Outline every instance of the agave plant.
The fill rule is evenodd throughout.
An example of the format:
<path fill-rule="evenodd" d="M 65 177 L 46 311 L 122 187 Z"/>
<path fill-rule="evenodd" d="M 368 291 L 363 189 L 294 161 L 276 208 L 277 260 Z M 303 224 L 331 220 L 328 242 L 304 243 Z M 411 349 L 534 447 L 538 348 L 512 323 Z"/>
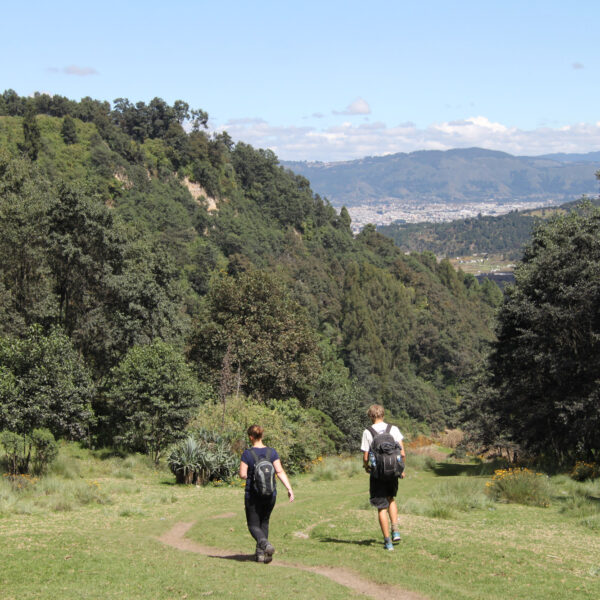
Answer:
<path fill-rule="evenodd" d="M 199 479 L 203 483 L 213 480 L 230 480 L 234 475 L 239 464 L 237 456 L 232 451 L 229 441 L 217 433 L 201 429 L 196 432 L 196 437 L 200 447 L 200 467 Z"/>
<path fill-rule="evenodd" d="M 201 469 L 200 458 L 200 447 L 198 443 L 192 436 L 189 436 L 177 444 L 171 451 L 167 460 L 170 469 L 175 474 L 177 483 L 188 484 L 196 483 Z"/>
<path fill-rule="evenodd" d="M 239 463 L 237 457 L 233 452 L 229 442 L 223 437 L 213 432 L 202 430 L 198 430 L 178 444 L 174 446 L 168 458 L 168 464 L 171 470 L 175 474 L 177 483 L 199 483 L 203 485 L 212 480 L 230 480 L 236 472 Z"/>

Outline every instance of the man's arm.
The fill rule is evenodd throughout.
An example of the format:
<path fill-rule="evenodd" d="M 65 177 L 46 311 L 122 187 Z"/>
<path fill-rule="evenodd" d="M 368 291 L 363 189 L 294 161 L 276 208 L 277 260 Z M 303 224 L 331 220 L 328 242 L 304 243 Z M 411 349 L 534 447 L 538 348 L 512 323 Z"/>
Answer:
<path fill-rule="evenodd" d="M 369 472 L 370 471 L 369 458 L 369 452 L 367 451 L 366 450 L 363 454 L 363 466 L 365 470 L 365 471 Z"/>

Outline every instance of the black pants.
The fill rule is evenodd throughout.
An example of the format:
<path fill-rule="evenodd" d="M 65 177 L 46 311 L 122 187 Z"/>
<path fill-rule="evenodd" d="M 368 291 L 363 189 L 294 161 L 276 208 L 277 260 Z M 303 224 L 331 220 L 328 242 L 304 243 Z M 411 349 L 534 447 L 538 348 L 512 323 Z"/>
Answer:
<path fill-rule="evenodd" d="M 262 547 L 268 538 L 269 526 L 269 521 L 271 513 L 275 505 L 276 497 L 274 493 L 272 496 L 266 497 L 255 496 L 253 495 L 249 498 L 245 498 L 245 508 L 247 524 L 249 530 L 251 534 L 256 541 L 258 547 Z"/>

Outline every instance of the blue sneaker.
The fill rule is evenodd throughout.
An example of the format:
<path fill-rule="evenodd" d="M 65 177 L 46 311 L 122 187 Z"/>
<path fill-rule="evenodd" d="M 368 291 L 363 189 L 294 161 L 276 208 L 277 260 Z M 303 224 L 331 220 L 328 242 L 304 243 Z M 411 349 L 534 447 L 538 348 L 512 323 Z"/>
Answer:
<path fill-rule="evenodd" d="M 392 540 L 393 542 L 397 542 L 401 541 L 401 535 L 399 531 L 393 531 L 392 534 Z"/>
<path fill-rule="evenodd" d="M 384 545 L 385 550 L 389 551 L 393 551 L 394 549 L 394 547 L 391 541 L 386 541 L 385 540 Z"/>

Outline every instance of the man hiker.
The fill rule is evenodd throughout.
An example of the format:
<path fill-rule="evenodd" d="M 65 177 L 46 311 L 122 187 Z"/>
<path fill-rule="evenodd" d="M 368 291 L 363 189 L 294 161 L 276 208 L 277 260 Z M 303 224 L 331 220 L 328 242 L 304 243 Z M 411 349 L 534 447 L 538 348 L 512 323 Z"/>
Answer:
<path fill-rule="evenodd" d="M 379 522 L 384 538 L 384 546 L 386 550 L 394 550 L 393 542 L 398 542 L 401 538 L 398 528 L 398 513 L 395 498 L 398 488 L 398 477 L 404 477 L 404 469 L 405 453 L 402 441 L 403 436 L 397 427 L 384 423 L 384 409 L 381 405 L 375 404 L 368 409 L 367 413 L 373 425 L 364 430 L 362 438 L 361 448 L 365 470 L 370 473 L 370 503 L 378 509 Z M 391 523 L 391 537 L 388 516 Z"/>

